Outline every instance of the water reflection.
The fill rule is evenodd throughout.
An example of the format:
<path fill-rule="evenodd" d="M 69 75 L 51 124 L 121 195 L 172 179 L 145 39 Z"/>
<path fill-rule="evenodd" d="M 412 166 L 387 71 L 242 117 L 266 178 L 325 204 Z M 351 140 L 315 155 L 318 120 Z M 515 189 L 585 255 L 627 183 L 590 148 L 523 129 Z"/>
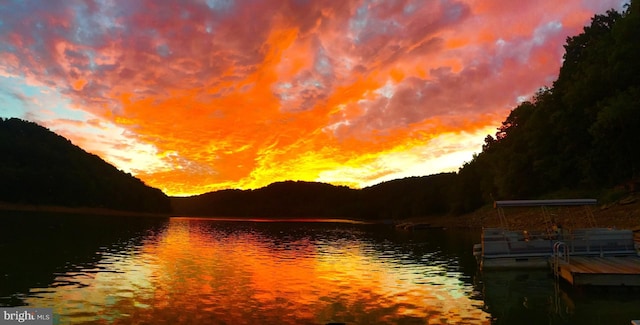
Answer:
<path fill-rule="evenodd" d="M 132 323 L 187 324 L 324 324 L 332 321 L 359 324 L 626 324 L 639 317 L 640 298 L 638 291 L 627 288 L 587 290 L 577 290 L 558 285 L 547 271 L 494 271 L 478 274 L 470 248 L 478 239 L 478 232 L 428 230 L 403 233 L 382 225 L 324 223 L 242 222 L 183 219 L 100 218 L 95 216 L 25 215 L 0 213 L 0 306 L 30 305 L 36 307 L 54 307 L 58 324 L 128 324 Z"/>
<path fill-rule="evenodd" d="M 110 272 L 107 262 L 103 267 L 95 265 L 105 257 L 101 253 L 107 256 L 122 252 L 145 234 L 152 234 L 157 231 L 157 227 L 166 222 L 160 219 L 102 217 L 95 216 L 65 215 L 50 213 L 33 213 L 0 211 L 0 255 L 2 259 L 0 263 L 0 306 L 17 306 L 25 304 L 24 297 L 30 290 L 45 291 L 51 286 L 63 287 L 69 284 L 73 284 L 75 280 L 71 278 L 68 283 L 55 280 L 61 274 L 79 272 L 88 277 L 97 272 Z"/>
<path fill-rule="evenodd" d="M 66 265 L 45 288 L 32 288 L 21 298 L 25 304 L 41 307 L 53 307 L 61 323 L 127 324 L 132 323 L 241 324 L 324 324 L 332 321 L 359 324 L 395 324 L 488 323 L 489 315 L 483 309 L 483 302 L 478 300 L 469 276 L 462 272 L 460 260 L 456 254 L 438 249 L 443 243 L 437 236 L 396 234 L 388 229 L 381 231 L 374 225 L 350 225 L 326 223 L 245 223 L 174 218 L 163 224 L 162 228 L 100 247 L 96 251 L 97 261 L 88 265 Z"/>
<path fill-rule="evenodd" d="M 574 324 L 628 324 L 633 319 L 637 319 L 640 314 L 640 299 L 637 288 L 614 287 L 602 288 L 594 287 L 574 288 L 563 282 L 557 282 L 547 270 L 492 270 L 483 273 L 479 278 L 478 286 L 482 292 L 486 310 L 492 314 L 492 324 L 551 324 L 555 325 Z"/>

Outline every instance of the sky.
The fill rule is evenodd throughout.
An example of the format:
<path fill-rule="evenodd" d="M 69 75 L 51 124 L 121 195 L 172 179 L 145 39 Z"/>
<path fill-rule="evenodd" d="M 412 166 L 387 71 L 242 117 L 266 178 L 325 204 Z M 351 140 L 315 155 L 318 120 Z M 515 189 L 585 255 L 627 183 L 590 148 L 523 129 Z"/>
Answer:
<path fill-rule="evenodd" d="M 38 123 L 67 138 L 75 144 L 170 195 L 184 196 L 231 188 L 251 189 L 286 180 L 315 181 L 360 188 L 399 178 L 456 171 L 480 151 L 486 135 L 493 135 L 512 109 L 557 78 L 567 36 L 578 35 L 594 15 L 612 8 L 622 12 L 624 0 L 339 0 L 213 0 L 171 1 L 149 0 L 40 1 L 0 0 L 0 118 L 16 117 Z"/>

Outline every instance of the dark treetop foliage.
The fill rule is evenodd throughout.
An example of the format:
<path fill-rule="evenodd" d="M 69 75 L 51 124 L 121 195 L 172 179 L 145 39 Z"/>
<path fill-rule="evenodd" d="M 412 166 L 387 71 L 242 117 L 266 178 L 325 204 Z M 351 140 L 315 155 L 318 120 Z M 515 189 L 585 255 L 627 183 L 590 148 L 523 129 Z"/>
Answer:
<path fill-rule="evenodd" d="M 0 119 L 0 202 L 34 205 L 48 205 L 78 207 L 91 207 L 106 208 L 130 211 L 159 212 L 170 212 L 169 198 L 159 190 L 146 186 L 143 182 L 129 174 L 125 174 L 96 156 L 88 153 L 73 144 L 68 140 L 34 123 L 16 119 Z"/>
<path fill-rule="evenodd" d="M 633 1 L 622 14 L 612 10 L 603 15 L 596 15 L 581 34 L 567 39 L 563 64 L 558 77 L 551 88 L 542 88 L 531 101 L 522 103 L 511 112 L 494 137 L 487 136 L 482 152 L 460 170 L 460 181 L 466 184 L 476 183 L 479 187 L 469 194 L 477 197 L 467 199 L 478 203 L 498 199 L 535 197 L 563 189 L 577 190 L 609 187 L 632 181 L 637 181 L 640 175 L 640 59 L 640 12 L 639 1 Z"/>
<path fill-rule="evenodd" d="M 447 202 L 452 200 L 447 191 L 442 191 L 452 184 L 456 174 L 449 173 L 420 177 L 414 177 L 384 183 L 360 190 L 351 189 L 343 186 L 335 186 L 322 183 L 294 181 L 278 182 L 257 190 L 223 190 L 186 198 L 171 198 L 175 213 L 185 215 L 240 217 L 305 218 L 337 218 L 382 220 L 445 214 L 448 210 Z"/>

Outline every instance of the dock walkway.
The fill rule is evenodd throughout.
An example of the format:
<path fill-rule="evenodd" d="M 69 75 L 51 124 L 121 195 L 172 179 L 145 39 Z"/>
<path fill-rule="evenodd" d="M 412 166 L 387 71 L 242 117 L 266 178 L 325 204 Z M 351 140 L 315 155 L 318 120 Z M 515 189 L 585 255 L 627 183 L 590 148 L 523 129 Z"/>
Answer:
<path fill-rule="evenodd" d="M 640 257 L 636 256 L 607 256 L 603 257 L 597 256 L 571 256 L 569 260 L 561 259 L 551 259 L 551 266 L 556 276 L 561 278 L 573 285 L 614 286 L 640 286 Z"/>

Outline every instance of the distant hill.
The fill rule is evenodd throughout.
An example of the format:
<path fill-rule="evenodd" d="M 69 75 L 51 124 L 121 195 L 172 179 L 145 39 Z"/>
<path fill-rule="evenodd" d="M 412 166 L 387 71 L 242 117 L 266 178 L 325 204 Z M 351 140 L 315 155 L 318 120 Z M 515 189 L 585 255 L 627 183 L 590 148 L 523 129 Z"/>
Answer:
<path fill-rule="evenodd" d="M 129 174 L 124 173 L 95 155 L 89 153 L 74 145 L 68 140 L 35 123 L 14 118 L 8 119 L 0 119 L 0 202 L 28 205 L 47 205 L 73 207 L 89 207 L 144 212 L 169 212 L 171 207 L 169 198 L 158 189 L 146 186 L 143 182 Z"/>
<path fill-rule="evenodd" d="M 451 210 L 449 205 L 451 189 L 456 175 L 451 173 L 420 177 L 414 177 L 397 180 L 358 190 L 342 186 L 335 186 L 323 183 L 295 181 L 277 182 L 263 188 L 252 190 L 223 190 L 190 197 L 171 197 L 174 213 L 185 215 L 268 218 L 342 218 L 368 220 L 384 220 L 444 214 Z"/>
<path fill-rule="evenodd" d="M 357 195 L 356 191 L 345 187 L 340 187 L 322 183 L 285 181 L 274 183 L 262 188 L 253 190 L 223 190 L 190 197 L 171 198 L 175 213 L 185 215 L 244 217 L 298 218 L 302 217 L 321 218 L 336 217 L 335 209 L 348 209 Z"/>

